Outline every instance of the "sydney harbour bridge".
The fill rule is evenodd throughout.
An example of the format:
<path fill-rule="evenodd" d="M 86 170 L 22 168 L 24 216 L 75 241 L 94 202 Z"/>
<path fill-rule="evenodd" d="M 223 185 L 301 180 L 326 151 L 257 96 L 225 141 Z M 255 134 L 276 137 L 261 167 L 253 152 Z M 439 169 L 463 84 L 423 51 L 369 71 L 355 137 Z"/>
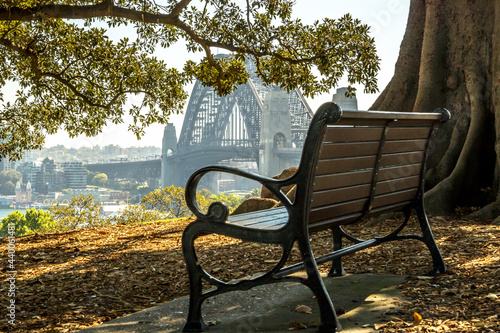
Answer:
<path fill-rule="evenodd" d="M 89 170 L 108 171 L 112 176 L 126 178 L 129 174 L 143 171 L 151 177 L 157 178 L 161 175 L 161 186 L 185 186 L 188 177 L 196 170 L 206 165 L 225 164 L 229 161 L 257 162 L 259 173 L 270 176 L 280 173 L 284 168 L 298 164 L 302 147 L 313 113 L 300 91 L 296 90 L 286 93 L 275 86 L 263 84 L 262 80 L 255 74 L 256 70 L 255 65 L 252 61 L 246 61 L 246 68 L 251 76 L 246 84 L 241 86 L 230 96 L 219 97 L 211 87 L 205 87 L 197 80 L 190 96 L 181 132 L 177 140 L 174 125 L 170 124 L 165 127 L 162 145 L 162 155 L 161 160 L 137 162 L 130 168 L 126 167 L 131 163 L 124 163 L 118 168 L 111 165 L 88 165 Z"/>
<path fill-rule="evenodd" d="M 211 87 L 204 87 L 200 82 L 196 82 L 189 100 L 181 132 L 178 140 L 176 140 L 173 126 L 166 126 L 164 135 L 162 153 L 162 186 L 175 185 L 184 186 L 187 179 L 195 170 L 207 165 L 222 163 L 232 160 L 257 162 L 260 173 L 271 176 L 278 173 L 284 168 L 294 164 L 300 157 L 301 150 L 313 112 L 298 89 L 285 94 L 276 86 L 264 85 L 262 81 L 256 74 L 255 64 L 251 61 L 246 61 L 246 67 L 251 76 L 246 84 L 241 86 L 230 96 L 219 97 Z"/>

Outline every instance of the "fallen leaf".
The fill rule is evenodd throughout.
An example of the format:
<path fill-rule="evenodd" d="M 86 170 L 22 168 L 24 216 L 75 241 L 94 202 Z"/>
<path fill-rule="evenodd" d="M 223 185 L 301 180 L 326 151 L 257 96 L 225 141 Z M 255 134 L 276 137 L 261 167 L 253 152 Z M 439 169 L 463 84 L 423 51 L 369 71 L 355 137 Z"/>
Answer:
<path fill-rule="evenodd" d="M 491 293 L 486 296 L 484 297 L 491 300 L 495 300 L 499 298 L 498 297 L 496 294 Z"/>
<path fill-rule="evenodd" d="M 296 312 L 306 313 L 310 314 L 312 313 L 312 309 L 309 307 L 305 305 L 298 305 L 295 309 Z"/>
<path fill-rule="evenodd" d="M 420 323 L 423 319 L 421 315 L 419 313 L 415 312 L 413 314 L 414 322 L 413 320 L 413 325 L 415 325 L 415 326 L 420 324 Z"/>
<path fill-rule="evenodd" d="M 304 324 L 300 322 L 294 321 L 295 322 L 291 322 L 292 327 L 287 330 L 303 329 L 307 329 L 307 326 Z"/>

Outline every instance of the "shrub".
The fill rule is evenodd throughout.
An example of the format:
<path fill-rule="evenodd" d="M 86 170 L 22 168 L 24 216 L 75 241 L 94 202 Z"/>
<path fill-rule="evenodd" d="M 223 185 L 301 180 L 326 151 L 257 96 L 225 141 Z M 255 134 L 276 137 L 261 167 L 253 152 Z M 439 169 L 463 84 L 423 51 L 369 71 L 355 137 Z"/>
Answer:
<path fill-rule="evenodd" d="M 50 207 L 50 212 L 57 221 L 57 228 L 63 230 L 70 230 L 85 227 L 91 227 L 109 225 L 110 221 L 102 216 L 101 215 L 101 206 L 95 202 L 93 196 L 89 194 L 88 196 L 81 195 L 77 196 L 73 196 L 68 205 L 60 205 L 59 203 L 55 204 Z"/>
<path fill-rule="evenodd" d="M 4 237 L 8 236 L 8 225 L 12 223 L 15 225 L 15 235 L 20 236 L 35 233 L 40 233 L 55 230 L 57 226 L 57 224 L 53 217 L 47 212 L 42 209 L 38 210 L 33 208 L 27 210 L 25 215 L 19 211 L 15 211 L 11 213 L 6 217 L 2 219 L 0 229 L 0 236 Z"/>
<path fill-rule="evenodd" d="M 131 224 L 148 222 L 168 218 L 167 214 L 163 214 L 157 210 L 147 209 L 142 203 L 137 205 L 128 205 L 125 209 L 116 219 L 116 224 Z"/>

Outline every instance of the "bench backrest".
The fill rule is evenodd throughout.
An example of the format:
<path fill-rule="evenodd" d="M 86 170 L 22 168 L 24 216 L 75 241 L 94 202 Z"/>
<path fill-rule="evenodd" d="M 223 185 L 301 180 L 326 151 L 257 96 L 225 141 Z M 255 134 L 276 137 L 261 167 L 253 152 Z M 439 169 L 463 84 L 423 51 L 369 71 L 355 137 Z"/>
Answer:
<path fill-rule="evenodd" d="M 388 211 L 397 211 L 402 210 L 413 202 L 417 195 L 423 193 L 423 181 L 424 167 L 431 135 L 435 124 L 449 119 L 449 112 L 444 109 L 434 113 L 414 113 L 363 111 L 342 111 L 335 103 L 326 103 L 318 109 L 310 128 L 304 148 L 303 157 L 299 171 L 309 170 L 304 193 L 308 193 L 304 203 L 307 207 L 309 228 L 316 229 L 327 228 L 336 225 L 351 223 L 363 217 Z M 297 200 L 302 200 L 298 194 Z"/>

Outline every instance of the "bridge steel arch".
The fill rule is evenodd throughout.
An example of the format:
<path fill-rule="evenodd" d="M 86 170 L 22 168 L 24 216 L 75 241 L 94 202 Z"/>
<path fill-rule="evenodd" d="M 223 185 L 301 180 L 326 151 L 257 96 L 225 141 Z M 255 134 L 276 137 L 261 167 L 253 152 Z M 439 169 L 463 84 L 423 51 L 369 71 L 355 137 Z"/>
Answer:
<path fill-rule="evenodd" d="M 222 97 L 218 96 L 212 87 L 204 87 L 198 80 L 195 84 L 188 103 L 182 128 L 177 146 L 177 154 L 162 157 L 169 167 L 177 171 L 171 183 L 180 186 L 184 186 L 190 172 L 207 165 L 217 163 L 225 160 L 234 159 L 259 162 L 260 134 L 261 117 L 263 110 L 263 100 L 268 92 L 281 89 L 276 86 L 266 86 L 256 74 L 255 64 L 250 60 L 245 63 L 250 76 L 246 84 L 241 86 L 231 95 Z M 288 93 L 288 102 L 292 124 L 292 142 L 294 147 L 301 148 L 313 113 L 300 91 L 295 90 Z"/>

